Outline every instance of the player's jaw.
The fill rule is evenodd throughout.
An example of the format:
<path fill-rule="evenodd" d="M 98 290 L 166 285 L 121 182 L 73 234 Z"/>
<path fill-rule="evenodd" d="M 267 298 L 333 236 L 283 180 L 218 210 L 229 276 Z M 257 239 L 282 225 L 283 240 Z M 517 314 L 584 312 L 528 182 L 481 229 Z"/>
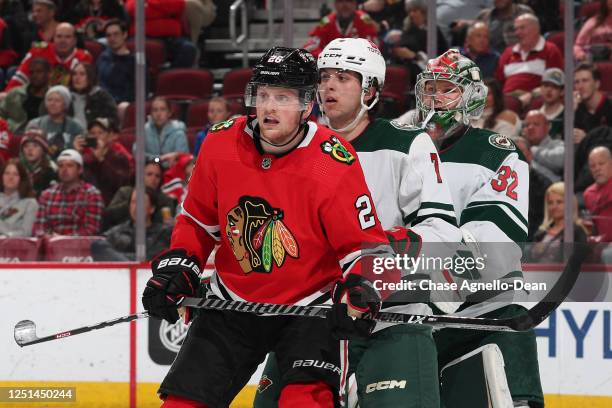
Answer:
<path fill-rule="evenodd" d="M 323 110 L 331 125 L 335 128 L 341 128 L 348 124 L 356 117 L 360 110 L 360 106 L 359 95 L 354 95 L 349 93 L 331 92 L 326 92 L 324 91 L 320 93 L 320 99 L 323 106 Z"/>
<path fill-rule="evenodd" d="M 299 124 L 299 115 L 303 112 L 296 111 L 273 109 L 258 109 L 257 114 L 258 121 L 261 133 L 264 139 L 276 144 L 281 144 L 287 141 L 295 135 Z"/>

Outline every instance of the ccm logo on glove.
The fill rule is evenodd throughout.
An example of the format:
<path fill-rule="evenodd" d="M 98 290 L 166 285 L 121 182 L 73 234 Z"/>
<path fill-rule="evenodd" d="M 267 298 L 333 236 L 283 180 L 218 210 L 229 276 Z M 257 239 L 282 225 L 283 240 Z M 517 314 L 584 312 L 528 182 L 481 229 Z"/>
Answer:
<path fill-rule="evenodd" d="M 164 268 L 168 266 L 175 266 L 179 265 L 190 269 L 199 276 L 200 274 L 200 269 L 196 263 L 187 259 L 182 258 L 178 257 L 174 257 L 170 258 L 162 259 L 157 266 L 157 270 Z"/>

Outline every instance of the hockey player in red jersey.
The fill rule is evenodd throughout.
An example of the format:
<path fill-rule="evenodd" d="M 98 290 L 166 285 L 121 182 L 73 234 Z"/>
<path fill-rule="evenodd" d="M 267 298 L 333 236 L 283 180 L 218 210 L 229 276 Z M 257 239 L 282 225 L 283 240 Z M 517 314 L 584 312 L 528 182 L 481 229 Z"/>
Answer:
<path fill-rule="evenodd" d="M 334 300 L 348 303 L 347 310 L 367 314 L 377 313 L 381 298 L 366 277 L 366 263 L 373 256 L 389 253 L 388 243 L 377 216 L 355 151 L 331 131 L 307 121 L 313 107 L 318 79 L 315 59 L 306 50 L 278 47 L 267 52 L 258 63 L 245 93 L 245 104 L 256 108 L 256 115 L 223 122 L 212 127 L 202 146 L 172 238 L 171 249 L 157 257 L 152 264 L 153 275 L 143 294 L 143 305 L 151 315 L 173 322 L 179 319 L 176 304 L 181 297 L 195 295 L 201 269 L 215 245 L 220 245 L 215 257 L 215 272 L 211 279 L 209 296 L 246 301 L 306 305 L 329 301 L 332 286 Z M 269 351 L 276 351 L 283 384 L 278 406 L 295 408 L 332 407 L 337 403 L 337 391 L 346 366 L 340 360 L 339 342 L 332 339 L 323 319 L 281 316 L 264 316 L 228 311 L 206 310 L 195 317 L 182 347 L 159 391 L 165 399 L 164 407 L 226 407 L 246 383 Z M 369 324 L 361 326 L 366 332 L 372 328 Z"/>

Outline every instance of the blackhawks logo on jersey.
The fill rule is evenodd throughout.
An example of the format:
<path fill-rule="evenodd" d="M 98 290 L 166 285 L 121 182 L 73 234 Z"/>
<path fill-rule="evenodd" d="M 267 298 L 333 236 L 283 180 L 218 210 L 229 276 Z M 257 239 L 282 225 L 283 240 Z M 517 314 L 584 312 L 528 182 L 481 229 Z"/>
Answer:
<path fill-rule="evenodd" d="M 321 146 L 323 152 L 330 155 L 334 160 L 350 165 L 355 161 L 355 157 L 345 148 L 337 137 L 331 136 L 329 140 L 324 141 Z"/>
<path fill-rule="evenodd" d="M 283 222 L 284 214 L 282 209 L 274 208 L 265 200 L 259 197 L 243 196 L 239 199 L 239 204 L 228 212 L 226 219 L 226 235 L 236 258 L 246 275 L 251 272 L 270 273 L 275 262 L 278 268 L 283 265 L 287 256 L 294 258 L 299 258 L 299 247 L 292 233 Z"/>
<path fill-rule="evenodd" d="M 234 124 L 235 120 L 233 119 L 228 119 L 230 120 L 223 121 L 215 124 L 210 128 L 209 132 L 214 132 L 222 130 L 229 129 Z"/>

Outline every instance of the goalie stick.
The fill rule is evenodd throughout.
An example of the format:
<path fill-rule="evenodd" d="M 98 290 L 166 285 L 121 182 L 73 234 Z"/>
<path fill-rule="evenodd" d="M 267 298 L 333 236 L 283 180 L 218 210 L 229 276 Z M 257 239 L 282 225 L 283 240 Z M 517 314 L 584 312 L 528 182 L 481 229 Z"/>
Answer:
<path fill-rule="evenodd" d="M 373 320 L 379 322 L 401 324 L 423 324 L 432 326 L 436 328 L 453 328 L 494 331 L 505 331 L 509 332 L 530 330 L 538 325 L 550 315 L 565 299 L 574 285 L 579 274 L 583 256 L 573 253 L 567 262 L 562 274 L 551 290 L 542 300 L 524 314 L 515 317 L 499 319 L 476 317 L 465 317 L 449 315 L 428 315 L 381 312 L 377 314 Z M 220 299 L 194 298 L 189 297 L 181 299 L 179 306 L 186 307 L 277 315 L 285 315 L 324 318 L 330 306 L 310 306 L 284 305 L 237 301 Z M 20 347 L 72 336 L 130 321 L 149 317 L 148 312 L 142 312 L 99 323 L 70 330 L 39 338 L 36 334 L 36 324 L 30 320 L 21 321 L 14 327 L 14 339 Z"/>

